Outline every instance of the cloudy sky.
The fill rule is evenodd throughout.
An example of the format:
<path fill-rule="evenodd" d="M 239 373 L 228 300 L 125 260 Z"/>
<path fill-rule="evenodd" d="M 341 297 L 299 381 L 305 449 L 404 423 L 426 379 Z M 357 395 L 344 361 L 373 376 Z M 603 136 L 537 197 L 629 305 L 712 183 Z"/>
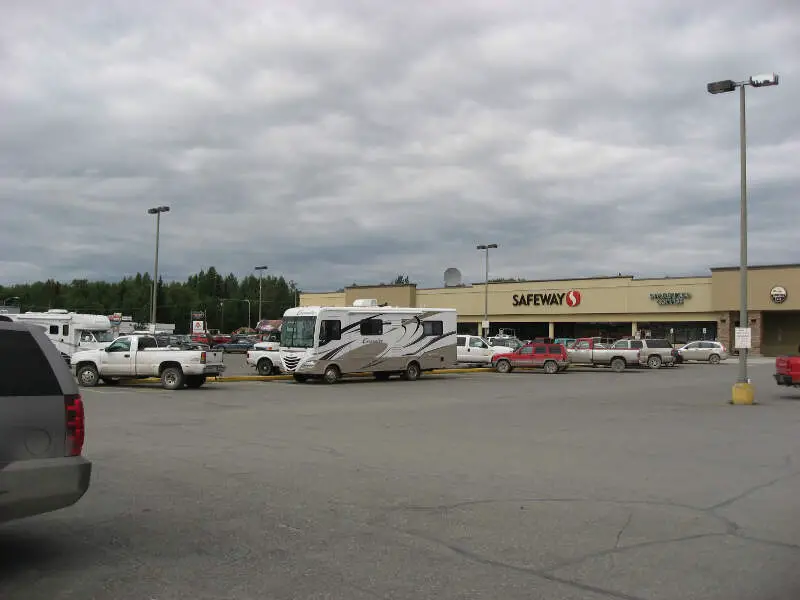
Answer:
<path fill-rule="evenodd" d="M 0 14 L 0 283 L 56 278 L 112 279 L 152 269 L 155 223 L 146 208 L 165 203 L 173 210 L 162 219 L 161 272 L 178 280 L 209 265 L 243 275 L 260 263 L 313 291 L 384 281 L 402 272 L 424 287 L 440 285 L 445 267 L 460 267 L 466 282 L 483 280 L 483 265 L 476 243 L 500 243 L 492 258 L 492 276 L 539 278 L 625 273 L 652 275 L 695 273 L 738 262 L 738 96 L 707 94 L 706 82 L 777 70 L 782 78 L 780 87 L 749 90 L 750 263 L 800 262 L 798 195 L 800 191 L 800 4 L 795 0 L 575 0 L 403 0 L 282 0 L 52 1 L 2 0 Z"/>

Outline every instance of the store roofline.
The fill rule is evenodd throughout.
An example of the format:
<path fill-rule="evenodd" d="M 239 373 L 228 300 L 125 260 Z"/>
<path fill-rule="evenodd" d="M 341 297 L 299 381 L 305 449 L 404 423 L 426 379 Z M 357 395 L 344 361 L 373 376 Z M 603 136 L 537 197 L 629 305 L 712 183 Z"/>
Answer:
<path fill-rule="evenodd" d="M 789 263 L 785 264 L 777 264 L 755 265 L 748 265 L 748 270 L 757 270 L 780 269 L 795 269 L 800 268 L 800 263 Z M 741 268 L 738 266 L 725 266 L 721 267 L 713 267 L 709 270 L 713 272 L 724 271 L 737 271 Z"/>

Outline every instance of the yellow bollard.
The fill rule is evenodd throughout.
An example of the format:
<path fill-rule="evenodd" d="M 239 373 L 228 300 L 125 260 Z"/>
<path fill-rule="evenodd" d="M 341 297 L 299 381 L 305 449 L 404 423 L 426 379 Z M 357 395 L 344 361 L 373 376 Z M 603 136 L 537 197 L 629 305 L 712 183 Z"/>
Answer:
<path fill-rule="evenodd" d="M 754 397 L 754 386 L 750 383 L 737 382 L 733 385 L 732 392 L 732 397 L 731 404 L 738 405 L 750 405 L 755 404 Z"/>

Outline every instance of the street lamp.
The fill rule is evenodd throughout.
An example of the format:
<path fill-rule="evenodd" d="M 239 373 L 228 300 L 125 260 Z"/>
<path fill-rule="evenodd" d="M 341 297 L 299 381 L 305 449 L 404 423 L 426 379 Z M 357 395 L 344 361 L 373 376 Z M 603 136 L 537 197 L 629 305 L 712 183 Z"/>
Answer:
<path fill-rule="evenodd" d="M 747 303 L 748 299 L 747 264 L 747 188 L 746 165 L 746 109 L 745 90 L 746 86 L 757 87 L 778 86 L 780 77 L 775 73 L 752 76 L 748 81 L 736 82 L 732 80 L 726 80 L 718 81 L 707 84 L 707 91 L 712 94 L 732 92 L 738 87 L 740 91 L 740 311 L 739 324 L 740 328 L 749 328 Z M 732 396 L 732 404 L 752 404 L 754 400 L 754 392 L 747 375 L 747 360 L 748 348 L 739 348 L 739 366 L 737 382 L 733 387 Z"/>
<path fill-rule="evenodd" d="M 488 295 L 489 273 L 489 250 L 499 248 L 495 242 L 491 244 L 477 245 L 476 250 L 485 250 L 485 280 L 484 303 L 484 317 L 481 329 L 483 333 L 483 329 L 488 329 Z M 488 330 L 485 334 L 483 335 L 488 335 Z"/>
<path fill-rule="evenodd" d="M 257 266 L 253 269 L 259 272 L 259 298 L 258 317 L 258 321 L 261 322 L 262 318 L 262 277 L 263 271 L 267 270 L 269 266 L 264 265 L 260 266 Z"/>
<path fill-rule="evenodd" d="M 154 272 L 152 298 L 151 309 L 151 326 L 155 333 L 156 321 L 158 273 L 158 260 L 159 248 L 160 226 L 160 214 L 171 211 L 169 206 L 157 206 L 159 207 L 148 208 L 147 213 L 152 215 L 156 215 L 156 238 L 155 255 Z"/>

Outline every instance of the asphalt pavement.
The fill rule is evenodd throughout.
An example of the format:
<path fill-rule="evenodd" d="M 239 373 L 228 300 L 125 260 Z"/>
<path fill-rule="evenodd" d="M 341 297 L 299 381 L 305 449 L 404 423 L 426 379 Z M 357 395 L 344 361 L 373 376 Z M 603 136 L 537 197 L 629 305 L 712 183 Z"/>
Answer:
<path fill-rule="evenodd" d="M 691 365 L 655 371 L 578 370 L 552 376 L 530 373 L 425 376 L 418 382 L 356 380 L 333 385 L 284 382 L 212 383 L 201 389 L 167 392 L 155 386 L 84 389 L 88 424 L 86 452 L 96 465 L 88 496 L 71 509 L 0 526 L 0 598 L 7 600 L 123 600 L 378 599 L 649 599 L 783 599 L 800 597 L 800 531 L 797 502 L 800 491 L 800 391 L 780 389 L 771 381 L 769 365 L 752 365 L 759 406 L 728 405 L 737 366 L 732 362 L 721 366 Z"/>

